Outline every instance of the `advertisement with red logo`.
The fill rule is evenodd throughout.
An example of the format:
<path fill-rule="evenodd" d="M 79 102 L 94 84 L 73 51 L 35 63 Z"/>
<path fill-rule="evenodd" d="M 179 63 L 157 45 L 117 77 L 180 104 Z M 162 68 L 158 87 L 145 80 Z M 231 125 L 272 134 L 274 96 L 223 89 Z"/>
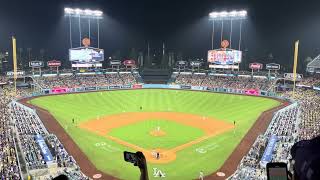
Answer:
<path fill-rule="evenodd" d="M 122 63 L 126 66 L 135 66 L 135 60 L 126 60 Z"/>
<path fill-rule="evenodd" d="M 64 93 L 68 92 L 69 89 L 67 88 L 55 88 L 50 91 L 55 94 Z"/>
<path fill-rule="evenodd" d="M 249 66 L 250 69 L 257 70 L 263 69 L 263 64 L 259 63 L 250 63 Z"/>
<path fill-rule="evenodd" d="M 50 60 L 52 61 L 48 61 L 47 64 L 48 67 L 60 67 L 61 65 L 61 61 L 55 60 Z"/>
<path fill-rule="evenodd" d="M 142 87 L 142 85 L 140 84 L 136 84 L 131 87 L 134 89 L 141 89 Z"/>
<path fill-rule="evenodd" d="M 248 95 L 250 95 L 259 96 L 260 92 L 259 94 L 259 90 L 253 89 L 247 89 L 249 90 L 245 90 L 245 94 Z"/>

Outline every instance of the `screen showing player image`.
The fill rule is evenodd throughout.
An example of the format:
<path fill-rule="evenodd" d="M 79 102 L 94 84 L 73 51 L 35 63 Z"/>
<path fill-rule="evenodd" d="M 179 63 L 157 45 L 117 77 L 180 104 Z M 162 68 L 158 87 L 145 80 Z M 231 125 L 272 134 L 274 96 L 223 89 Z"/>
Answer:
<path fill-rule="evenodd" d="M 272 167 L 274 168 L 270 168 L 268 169 L 269 173 L 269 180 L 287 180 L 287 169 L 284 167 Z"/>
<path fill-rule="evenodd" d="M 241 62 L 242 58 L 242 51 L 234 50 L 222 50 L 218 49 L 220 50 L 212 50 L 208 51 L 208 62 L 216 64 L 227 65 L 236 64 Z"/>
<path fill-rule="evenodd" d="M 73 49 L 69 49 L 69 60 L 71 61 L 88 62 L 92 62 L 103 61 L 104 59 L 104 51 L 103 49 L 91 48 L 75 48 Z"/>

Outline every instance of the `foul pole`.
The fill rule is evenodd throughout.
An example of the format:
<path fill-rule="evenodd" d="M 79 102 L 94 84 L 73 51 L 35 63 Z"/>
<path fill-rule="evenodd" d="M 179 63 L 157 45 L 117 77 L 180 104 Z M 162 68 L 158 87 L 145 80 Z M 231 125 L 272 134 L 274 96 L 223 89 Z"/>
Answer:
<path fill-rule="evenodd" d="M 298 60 L 298 56 L 299 44 L 299 40 L 295 42 L 294 57 L 293 73 L 293 79 L 294 83 L 293 90 L 293 98 L 295 95 L 295 91 L 296 79 L 296 75 Z"/>
<path fill-rule="evenodd" d="M 17 95 L 16 91 L 16 87 L 17 71 L 17 63 L 16 48 L 16 40 L 14 36 L 12 36 L 13 53 L 13 69 L 14 85 L 14 93 L 15 97 Z"/>

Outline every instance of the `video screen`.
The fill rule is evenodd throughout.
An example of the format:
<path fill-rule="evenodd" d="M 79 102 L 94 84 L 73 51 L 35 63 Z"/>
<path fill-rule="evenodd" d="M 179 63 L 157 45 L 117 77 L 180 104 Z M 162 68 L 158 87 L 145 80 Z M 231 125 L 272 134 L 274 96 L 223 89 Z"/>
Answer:
<path fill-rule="evenodd" d="M 287 172 L 286 168 L 270 168 L 268 169 L 269 173 L 269 179 L 272 180 L 287 180 Z"/>
<path fill-rule="evenodd" d="M 87 62 L 92 62 L 103 61 L 104 59 L 104 51 L 103 49 L 91 48 L 77 48 L 75 49 L 69 49 L 69 59 L 70 61 Z"/>
<path fill-rule="evenodd" d="M 242 59 L 242 51 L 234 50 L 212 50 L 208 51 L 208 62 L 210 62 L 216 64 L 225 65 L 229 65 L 237 63 L 240 63 Z"/>

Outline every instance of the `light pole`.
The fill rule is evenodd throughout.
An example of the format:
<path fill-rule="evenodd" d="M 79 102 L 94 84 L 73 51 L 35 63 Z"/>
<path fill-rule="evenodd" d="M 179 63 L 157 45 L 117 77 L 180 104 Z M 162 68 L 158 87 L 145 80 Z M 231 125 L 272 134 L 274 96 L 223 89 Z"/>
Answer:
<path fill-rule="evenodd" d="M 65 8 L 64 11 L 65 16 L 69 17 L 69 26 L 70 44 L 71 49 L 72 47 L 72 18 L 78 18 L 79 27 L 78 25 L 79 31 L 79 42 L 81 47 L 82 32 L 81 25 L 81 19 L 88 19 L 88 30 L 89 30 L 88 34 L 89 40 L 91 37 L 91 19 L 97 19 L 97 30 L 98 28 L 97 37 L 98 35 L 97 41 L 98 49 L 100 45 L 99 35 L 100 37 L 99 26 L 99 20 L 103 18 L 103 12 L 99 10 L 82 9 L 76 8 L 75 9 L 71 8 Z"/>
<path fill-rule="evenodd" d="M 246 19 L 247 17 L 247 11 L 243 10 L 238 11 L 234 10 L 232 11 L 211 12 L 209 15 L 209 19 L 213 21 L 212 38 L 212 49 L 214 49 L 214 45 L 213 47 L 214 41 L 214 22 L 217 21 L 221 21 L 221 41 L 223 41 L 223 37 L 224 21 L 229 21 L 231 22 L 230 25 L 231 26 L 229 34 L 230 46 L 231 47 L 232 40 L 233 26 L 233 21 L 239 20 L 240 22 L 239 48 L 239 51 L 241 47 L 242 33 L 242 20 Z"/>

